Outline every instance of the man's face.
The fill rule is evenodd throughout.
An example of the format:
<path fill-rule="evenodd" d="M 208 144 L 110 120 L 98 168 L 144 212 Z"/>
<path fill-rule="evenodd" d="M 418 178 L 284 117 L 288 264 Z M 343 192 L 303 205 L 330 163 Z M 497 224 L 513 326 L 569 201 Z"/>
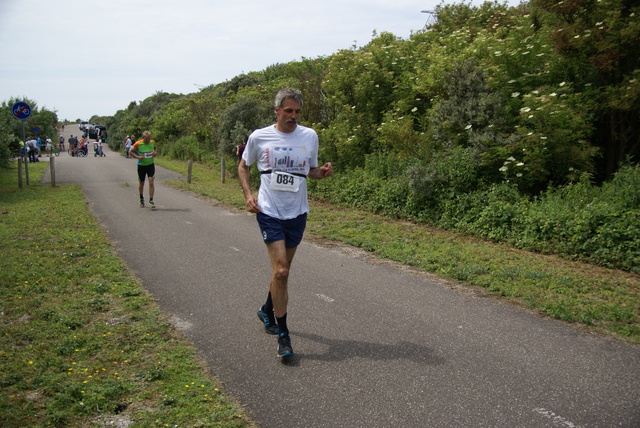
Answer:
<path fill-rule="evenodd" d="M 295 99 L 288 98 L 283 101 L 282 107 L 275 107 L 274 110 L 277 116 L 277 122 L 276 127 L 279 131 L 287 133 L 293 132 L 295 129 L 301 113 L 301 106 Z"/>

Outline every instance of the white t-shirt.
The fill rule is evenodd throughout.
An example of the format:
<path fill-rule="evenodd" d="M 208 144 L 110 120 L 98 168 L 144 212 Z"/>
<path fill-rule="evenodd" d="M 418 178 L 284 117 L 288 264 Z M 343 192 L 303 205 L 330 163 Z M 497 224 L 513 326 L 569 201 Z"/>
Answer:
<path fill-rule="evenodd" d="M 308 175 L 310 168 L 318 167 L 318 136 L 313 129 L 298 124 L 292 133 L 284 133 L 277 130 L 274 125 L 256 130 L 250 135 L 242 157 L 249 166 L 257 162 L 258 171 L 280 171 L 295 174 Z M 275 190 L 271 188 L 271 174 L 261 174 L 261 182 L 258 195 L 258 205 L 262 213 L 283 220 L 292 219 L 309 211 L 307 192 L 307 179 L 296 175 L 294 178 L 300 186 L 296 192 L 289 191 Z"/>

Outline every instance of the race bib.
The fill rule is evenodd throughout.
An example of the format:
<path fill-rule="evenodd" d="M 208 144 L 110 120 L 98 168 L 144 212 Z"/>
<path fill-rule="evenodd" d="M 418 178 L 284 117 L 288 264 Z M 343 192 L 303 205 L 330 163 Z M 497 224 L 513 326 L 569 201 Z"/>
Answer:
<path fill-rule="evenodd" d="M 153 152 L 145 152 L 144 154 L 144 158 L 153 158 Z"/>
<path fill-rule="evenodd" d="M 274 171 L 271 173 L 270 188 L 272 190 L 279 191 L 294 192 L 298 192 L 300 187 L 300 182 L 303 178 L 284 172 L 278 171 Z"/>

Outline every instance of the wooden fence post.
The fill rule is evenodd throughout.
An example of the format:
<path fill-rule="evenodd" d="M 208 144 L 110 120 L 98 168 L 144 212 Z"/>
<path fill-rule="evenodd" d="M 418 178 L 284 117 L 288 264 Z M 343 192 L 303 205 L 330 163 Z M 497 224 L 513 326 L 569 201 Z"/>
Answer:
<path fill-rule="evenodd" d="M 51 155 L 49 159 L 50 161 L 50 168 L 51 182 L 51 186 L 54 187 L 55 187 L 55 181 L 56 183 L 55 176 L 55 164 L 54 159 L 56 158 L 52 156 Z"/>
<path fill-rule="evenodd" d="M 20 189 L 24 188 L 23 187 L 22 171 L 23 167 L 23 159 L 24 158 L 20 157 L 18 159 L 18 184 Z"/>
<path fill-rule="evenodd" d="M 187 181 L 190 185 L 191 184 L 192 170 L 192 161 L 190 158 L 188 161 L 188 168 Z"/>

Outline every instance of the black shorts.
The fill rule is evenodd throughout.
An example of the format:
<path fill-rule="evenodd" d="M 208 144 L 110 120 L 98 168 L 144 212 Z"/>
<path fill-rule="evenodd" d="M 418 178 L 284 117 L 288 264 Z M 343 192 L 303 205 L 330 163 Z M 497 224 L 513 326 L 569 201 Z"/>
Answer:
<path fill-rule="evenodd" d="M 155 174 L 155 164 L 150 164 L 152 165 L 138 165 L 138 176 L 139 182 L 144 182 L 147 175 L 150 178 L 154 178 Z"/>

